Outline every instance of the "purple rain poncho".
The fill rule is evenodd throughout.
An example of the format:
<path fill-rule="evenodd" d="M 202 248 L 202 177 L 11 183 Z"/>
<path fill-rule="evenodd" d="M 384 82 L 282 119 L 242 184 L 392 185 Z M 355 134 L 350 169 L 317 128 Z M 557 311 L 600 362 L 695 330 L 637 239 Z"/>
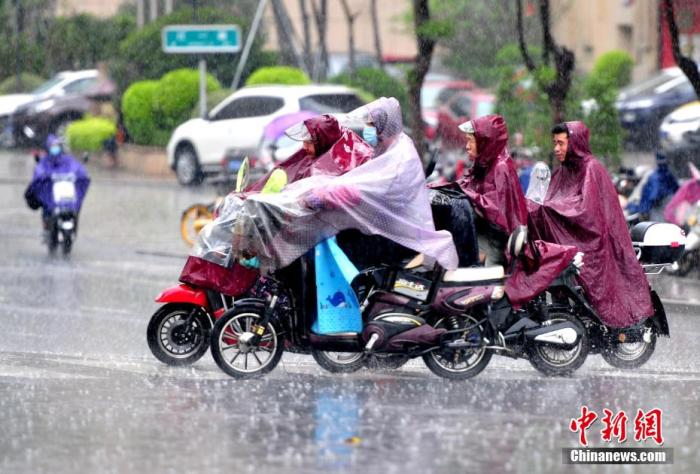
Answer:
<path fill-rule="evenodd" d="M 313 176 L 288 185 L 282 193 L 247 196 L 245 202 L 235 196 L 228 196 L 218 219 L 225 220 L 229 216 L 233 221 L 233 250 L 236 256 L 258 256 L 262 269 L 276 269 L 285 267 L 304 254 L 316 244 L 346 229 L 357 229 L 368 235 L 380 235 L 435 260 L 449 270 L 457 267 L 457 254 L 449 232 L 435 230 L 422 165 L 412 141 L 402 133 L 385 153 L 341 176 Z"/>

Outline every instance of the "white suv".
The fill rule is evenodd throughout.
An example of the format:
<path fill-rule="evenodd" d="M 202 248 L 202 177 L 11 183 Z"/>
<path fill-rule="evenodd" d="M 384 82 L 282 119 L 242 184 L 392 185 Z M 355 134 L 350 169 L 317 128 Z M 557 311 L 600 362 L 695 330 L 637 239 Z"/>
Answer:
<path fill-rule="evenodd" d="M 222 169 L 222 160 L 228 150 L 234 148 L 238 150 L 255 150 L 260 143 L 265 126 L 276 117 L 304 110 L 320 113 L 346 113 L 364 104 L 353 89 L 342 86 L 318 85 L 307 86 L 256 86 L 243 88 L 237 91 L 215 107 L 205 119 L 199 118 L 190 120 L 180 125 L 174 132 L 167 146 L 167 153 L 169 164 L 176 174 L 179 182 L 184 185 L 198 183 L 206 174 L 219 173 Z"/>

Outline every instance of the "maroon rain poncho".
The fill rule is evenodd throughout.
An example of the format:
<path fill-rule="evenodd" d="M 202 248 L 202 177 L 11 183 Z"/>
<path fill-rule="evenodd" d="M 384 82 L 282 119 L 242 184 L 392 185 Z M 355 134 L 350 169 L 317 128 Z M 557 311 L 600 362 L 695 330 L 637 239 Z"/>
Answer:
<path fill-rule="evenodd" d="M 288 184 L 316 174 L 333 175 L 340 175 L 360 165 L 370 159 L 373 154 L 372 148 L 366 144 L 352 131 L 340 126 L 338 122 L 332 115 L 324 115 L 305 120 L 304 122 L 315 145 L 315 156 L 308 155 L 303 148 L 274 168 L 283 170 L 287 173 Z M 274 169 L 255 183 L 246 188 L 245 192 L 259 192 L 264 186 Z"/>
<path fill-rule="evenodd" d="M 589 301 L 596 310 L 604 323 L 613 327 L 628 327 L 654 314 L 645 274 L 636 257 L 617 195 L 607 171 L 591 154 L 589 143 L 589 130 L 582 122 L 566 122 L 569 133 L 569 144 L 565 162 L 554 172 L 543 205 L 530 201 L 529 206 L 532 231 L 545 241 L 575 246 L 585 254 L 580 279 Z"/>
<path fill-rule="evenodd" d="M 473 120 L 478 155 L 472 168 L 457 183 L 469 199 L 477 213 L 487 221 L 508 235 L 519 225 L 525 225 L 527 221 L 527 207 L 515 165 L 507 150 L 508 132 L 504 119 L 498 115 L 488 115 Z"/>

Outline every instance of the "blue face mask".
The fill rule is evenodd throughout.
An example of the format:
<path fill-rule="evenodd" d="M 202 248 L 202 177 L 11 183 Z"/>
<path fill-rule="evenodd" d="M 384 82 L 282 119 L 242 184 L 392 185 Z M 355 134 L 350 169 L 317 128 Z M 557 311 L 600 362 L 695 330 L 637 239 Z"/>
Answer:
<path fill-rule="evenodd" d="M 375 147 L 377 146 L 378 142 L 377 132 L 376 127 L 372 126 L 365 126 L 363 130 L 362 136 L 365 141 L 372 146 Z"/>
<path fill-rule="evenodd" d="M 61 151 L 61 146 L 59 145 L 52 145 L 49 149 L 49 154 L 52 156 L 56 156 L 60 155 Z"/>

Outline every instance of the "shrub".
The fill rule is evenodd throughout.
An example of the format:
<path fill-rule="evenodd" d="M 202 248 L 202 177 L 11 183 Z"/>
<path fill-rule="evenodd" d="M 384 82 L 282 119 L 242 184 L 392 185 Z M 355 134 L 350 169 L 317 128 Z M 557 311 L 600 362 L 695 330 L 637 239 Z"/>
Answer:
<path fill-rule="evenodd" d="M 114 136 L 116 132 L 116 126 L 114 122 L 108 119 L 100 117 L 88 117 L 72 122 L 68 127 L 66 132 L 69 146 L 74 151 L 87 151 L 94 152 L 102 150 L 104 141 Z"/>
<path fill-rule="evenodd" d="M 159 129 L 171 130 L 189 118 L 193 106 L 198 102 L 199 94 L 199 71 L 190 69 L 179 69 L 165 74 L 158 83 L 158 88 L 155 93 L 153 106 L 155 111 L 156 125 Z M 206 86 L 207 92 L 212 92 L 221 88 L 219 82 L 209 73 L 206 78 Z"/>
<path fill-rule="evenodd" d="M 597 58 L 590 75 L 596 77 L 600 80 L 609 82 L 613 86 L 617 88 L 623 87 L 629 84 L 631 80 L 632 69 L 634 65 L 634 60 L 631 55 L 626 52 L 618 50 L 614 50 L 606 53 Z"/>
<path fill-rule="evenodd" d="M 0 95 L 29 92 L 35 89 L 43 83 L 45 79 L 37 75 L 29 73 L 23 73 L 20 75 L 21 81 L 21 90 L 16 90 L 16 80 L 15 76 L 11 76 L 0 83 Z"/>
<path fill-rule="evenodd" d="M 149 80 L 136 82 L 129 87 L 123 95 L 121 107 L 125 126 L 132 140 L 138 144 L 152 144 L 156 142 L 156 131 L 155 112 L 154 108 L 155 98 L 159 85 L 158 81 Z"/>
<path fill-rule="evenodd" d="M 245 86 L 269 84 L 296 85 L 303 85 L 310 84 L 311 80 L 304 72 L 297 68 L 286 66 L 273 66 L 269 67 L 263 67 L 256 70 L 252 73 L 245 83 Z"/>
<path fill-rule="evenodd" d="M 402 83 L 381 69 L 369 68 L 358 68 L 354 74 L 344 73 L 331 78 L 331 82 L 344 85 L 365 91 L 375 98 L 378 97 L 395 97 L 401 105 L 405 118 L 408 105 L 408 96 L 406 88 Z M 369 97 L 362 97 L 363 100 Z"/>

